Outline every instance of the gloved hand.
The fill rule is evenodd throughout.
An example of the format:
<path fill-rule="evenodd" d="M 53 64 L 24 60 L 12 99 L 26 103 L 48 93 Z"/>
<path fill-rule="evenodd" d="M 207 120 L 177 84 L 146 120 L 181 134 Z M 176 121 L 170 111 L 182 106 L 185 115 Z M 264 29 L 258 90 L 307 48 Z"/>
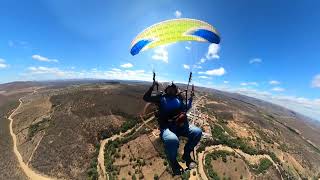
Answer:
<path fill-rule="evenodd" d="M 153 89 L 156 85 L 158 88 L 159 84 L 157 81 L 153 81 L 152 87 Z"/>
<path fill-rule="evenodd" d="M 195 93 L 194 95 L 194 91 L 191 91 L 191 98 L 194 97 Z"/>

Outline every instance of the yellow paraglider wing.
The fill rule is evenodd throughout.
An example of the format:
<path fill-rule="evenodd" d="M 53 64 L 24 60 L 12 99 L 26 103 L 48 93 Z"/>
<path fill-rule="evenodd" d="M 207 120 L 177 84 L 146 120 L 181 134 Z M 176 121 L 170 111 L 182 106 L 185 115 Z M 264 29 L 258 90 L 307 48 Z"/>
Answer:
<path fill-rule="evenodd" d="M 220 41 L 220 37 L 217 32 L 215 28 L 206 22 L 194 19 L 189 19 L 184 18 L 180 19 L 174 19 L 161 22 L 151 26 L 147 28 L 142 32 L 132 41 L 130 53 L 133 55 L 135 55 L 142 51 L 159 46 L 168 44 L 180 41 L 194 41 L 214 43 L 218 44 Z"/>

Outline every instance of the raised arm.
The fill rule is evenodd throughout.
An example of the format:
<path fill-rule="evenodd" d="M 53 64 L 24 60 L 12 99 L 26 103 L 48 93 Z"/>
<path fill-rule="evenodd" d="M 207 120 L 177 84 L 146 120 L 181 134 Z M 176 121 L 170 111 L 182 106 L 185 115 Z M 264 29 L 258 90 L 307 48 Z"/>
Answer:
<path fill-rule="evenodd" d="M 187 106 L 185 102 L 185 98 L 186 97 L 182 96 L 182 94 L 179 94 L 179 97 L 182 103 L 181 110 L 184 111 L 191 109 L 192 105 L 193 98 L 193 94 L 190 98 L 188 98 Z"/>
<path fill-rule="evenodd" d="M 160 94 L 153 95 L 152 92 L 154 88 L 154 86 L 155 86 L 157 82 L 154 82 L 153 84 L 144 95 L 143 98 L 144 101 L 152 103 L 159 103 L 160 101 Z"/>

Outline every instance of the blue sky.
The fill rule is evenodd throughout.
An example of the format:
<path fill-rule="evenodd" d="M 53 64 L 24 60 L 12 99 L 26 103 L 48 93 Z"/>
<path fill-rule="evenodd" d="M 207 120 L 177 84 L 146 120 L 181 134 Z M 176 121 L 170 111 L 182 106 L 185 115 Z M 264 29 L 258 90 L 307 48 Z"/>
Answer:
<path fill-rule="evenodd" d="M 4 0 L 0 2 L 0 83 L 21 80 L 35 80 L 81 78 L 106 78 L 151 80 L 152 66 L 156 70 L 159 76 L 159 80 L 166 81 L 174 80 L 180 82 L 186 81 L 190 69 L 184 69 L 198 65 L 193 70 L 195 84 L 241 93 L 267 100 L 285 106 L 314 118 L 320 119 L 320 54 L 319 48 L 320 36 L 320 2 L 308 0 L 301 1 L 289 0 L 278 1 L 274 0 L 256 1 L 247 0 L 231 1 L 186 1 L 179 0 L 145 1 L 106 1 L 82 0 L 78 1 L 52 0 L 32 0 L 28 1 Z M 134 37 L 145 28 L 155 23 L 172 18 L 193 18 L 205 21 L 213 25 L 220 32 L 222 40 L 219 46 L 202 43 L 178 43 L 144 52 L 133 57 L 129 53 L 130 44 Z"/>

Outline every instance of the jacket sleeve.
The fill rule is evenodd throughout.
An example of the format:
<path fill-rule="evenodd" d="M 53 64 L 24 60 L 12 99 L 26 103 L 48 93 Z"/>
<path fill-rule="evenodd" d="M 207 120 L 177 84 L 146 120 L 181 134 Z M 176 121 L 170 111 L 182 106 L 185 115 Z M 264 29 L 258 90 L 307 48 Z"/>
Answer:
<path fill-rule="evenodd" d="M 186 106 L 185 99 L 182 95 L 179 95 L 179 97 L 182 102 L 182 111 L 186 111 L 187 109 L 187 112 L 190 108 L 191 110 L 193 98 L 192 97 L 188 98 L 188 101 Z"/>
<path fill-rule="evenodd" d="M 192 97 L 188 99 L 187 110 L 187 112 L 190 108 L 191 110 L 193 98 Z"/>
<path fill-rule="evenodd" d="M 160 94 L 154 95 L 152 95 L 153 87 L 150 87 L 148 91 L 144 94 L 143 99 L 144 101 L 152 103 L 159 103 L 160 101 Z"/>

